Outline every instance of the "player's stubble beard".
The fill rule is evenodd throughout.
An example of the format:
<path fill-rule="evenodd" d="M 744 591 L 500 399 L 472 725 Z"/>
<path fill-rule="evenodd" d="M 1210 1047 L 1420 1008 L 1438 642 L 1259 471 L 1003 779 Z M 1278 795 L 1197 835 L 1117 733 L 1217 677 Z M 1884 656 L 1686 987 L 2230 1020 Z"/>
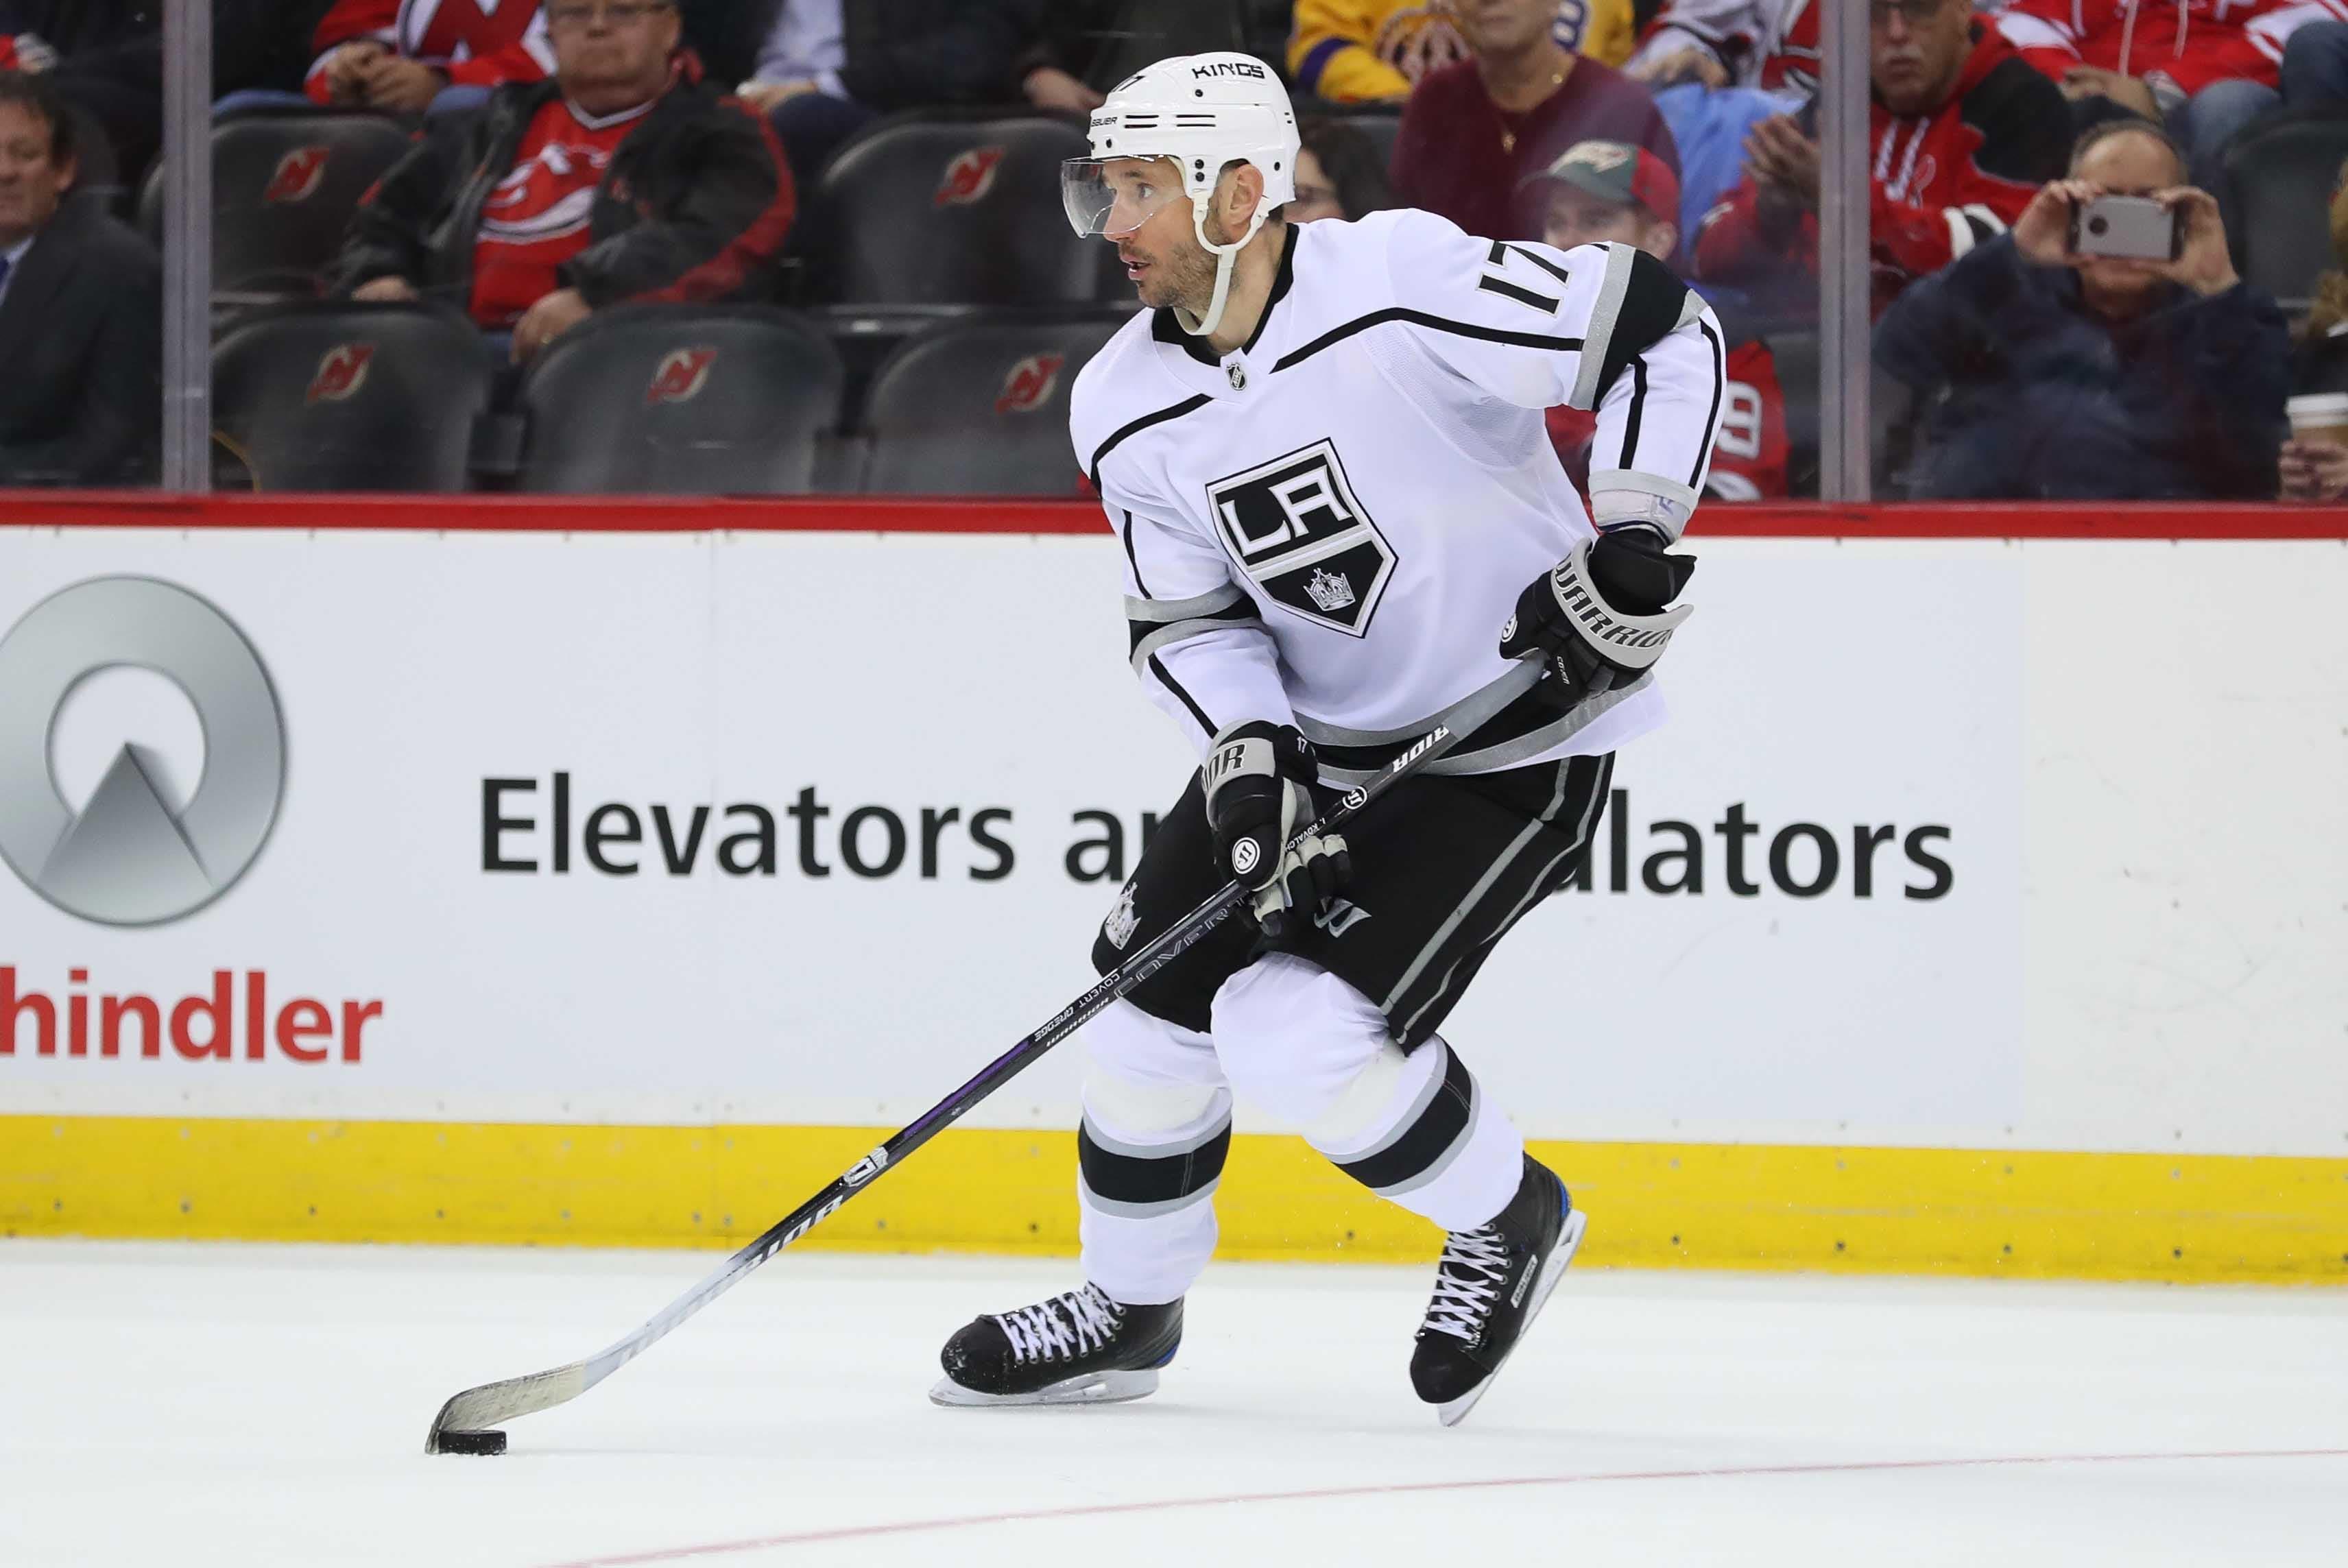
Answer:
<path fill-rule="evenodd" d="M 1154 310 L 1179 306 L 1201 317 L 1212 301 L 1219 258 L 1200 245 L 1195 236 L 1186 230 L 1165 254 L 1148 254 L 1120 245 L 1120 255 L 1135 256 L 1149 264 L 1149 272 L 1137 286 L 1140 303 Z M 1216 244 L 1229 243 L 1229 235 L 1218 220 L 1211 215 L 1207 220 L 1207 233 Z"/>

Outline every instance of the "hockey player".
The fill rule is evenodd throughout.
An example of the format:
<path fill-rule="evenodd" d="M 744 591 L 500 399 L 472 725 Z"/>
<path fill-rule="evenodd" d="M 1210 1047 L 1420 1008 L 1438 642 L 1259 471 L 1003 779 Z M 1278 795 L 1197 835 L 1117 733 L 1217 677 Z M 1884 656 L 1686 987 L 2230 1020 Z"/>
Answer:
<path fill-rule="evenodd" d="M 1423 211 L 1383 211 L 1358 222 L 1285 223 L 1299 140 L 1284 88 L 1265 65 L 1241 54 L 1166 59 L 1121 84 L 1090 119 L 1092 156 L 1063 172 L 1071 222 L 1114 241 L 1146 306 L 1081 373 L 1073 395 L 1072 436 L 1120 540 L 1134 670 L 1203 758 L 1098 933 L 1093 960 L 1106 972 L 1233 876 L 1250 890 L 1250 917 L 1227 920 L 1088 1027 L 1078 1186 L 1085 1284 L 1032 1307 L 982 1317 L 952 1336 L 933 1398 L 945 1404 L 1089 1402 L 1144 1396 L 1179 1345 L 1185 1295 L 1210 1255 L 1234 1091 L 1290 1122 L 1349 1176 L 1449 1232 L 1409 1368 L 1416 1390 L 1450 1424 L 1468 1413 L 1552 1291 L 1581 1238 L 1584 1220 L 1437 1029 L 1500 937 L 1577 867 L 1604 803 L 1613 749 L 1662 720 L 1651 677 L 1591 628 L 1601 622 L 1660 630 L 1694 561 L 1671 553 L 1704 483 L 1724 390 L 1722 342 L 1712 314 L 1659 261 L 1632 247 L 1493 243 Z M 1505 674 L 1519 656 L 1542 660 L 1551 676 L 1336 836 L 1292 837 L 1344 791 Z M 1542 410 L 1560 402 L 1600 411 L 1591 524 L 1545 437 Z"/>

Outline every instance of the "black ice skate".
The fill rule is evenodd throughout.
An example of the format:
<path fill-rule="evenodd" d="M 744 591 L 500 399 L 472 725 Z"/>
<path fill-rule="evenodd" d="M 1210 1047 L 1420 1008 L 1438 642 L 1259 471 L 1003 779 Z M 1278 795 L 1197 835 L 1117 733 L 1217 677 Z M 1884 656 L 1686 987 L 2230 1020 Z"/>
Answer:
<path fill-rule="evenodd" d="M 941 1353 L 946 1377 L 931 1389 L 932 1402 L 947 1406 L 972 1406 L 1108 1403 L 1139 1399 L 1156 1390 L 1159 1369 L 1172 1360 L 1182 1333 L 1182 1302 L 1148 1307 L 1119 1304 L 1088 1283 L 1081 1288 L 1012 1312 L 983 1315 L 954 1334 Z"/>
<path fill-rule="evenodd" d="M 1447 1235 L 1430 1305 L 1417 1336 L 1410 1369 L 1414 1387 L 1422 1399 L 1437 1406 L 1443 1425 L 1457 1425 L 1476 1404 L 1558 1284 L 1580 1243 L 1585 1225 L 1557 1176 L 1527 1154 L 1519 1191 L 1500 1214 L 1481 1228 Z"/>

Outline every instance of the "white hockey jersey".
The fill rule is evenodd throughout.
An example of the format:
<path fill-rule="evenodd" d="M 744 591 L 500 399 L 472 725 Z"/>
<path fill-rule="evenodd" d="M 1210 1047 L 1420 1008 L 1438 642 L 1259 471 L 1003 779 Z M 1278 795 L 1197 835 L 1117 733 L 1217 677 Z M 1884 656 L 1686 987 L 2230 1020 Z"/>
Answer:
<path fill-rule="evenodd" d="M 1270 305 L 1250 341 L 1220 359 L 1161 310 L 1130 321 L 1080 374 L 1071 399 L 1073 443 L 1122 542 L 1132 661 L 1148 692 L 1203 751 L 1216 731 L 1244 719 L 1296 724 L 1315 745 L 1328 783 L 1355 783 L 1506 670 L 1497 642 L 1521 590 L 1591 534 L 1591 524 L 1546 437 L 1542 410 L 1561 404 L 1599 411 L 1590 485 L 1600 523 L 1650 521 L 1676 538 L 1704 480 L 1725 386 L 1722 332 L 1708 309 L 1654 259 L 1622 244 L 1556 249 L 1475 239 L 1432 213 L 1406 210 L 1289 226 Z M 1651 675 L 1563 716 L 1540 699 L 1523 700 L 1460 743 L 1433 772 L 1479 773 L 1613 748 L 1662 719 Z"/>

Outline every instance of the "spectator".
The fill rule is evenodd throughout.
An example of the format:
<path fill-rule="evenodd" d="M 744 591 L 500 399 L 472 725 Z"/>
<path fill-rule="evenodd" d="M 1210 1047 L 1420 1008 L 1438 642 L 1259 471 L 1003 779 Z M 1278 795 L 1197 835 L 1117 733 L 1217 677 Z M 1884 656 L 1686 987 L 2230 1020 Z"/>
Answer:
<path fill-rule="evenodd" d="M 54 84 L 43 77 L 0 71 L 0 484 L 104 485 L 138 479 L 151 462 L 160 422 L 161 279 L 159 260 L 142 239 L 113 220 L 94 198 L 68 199 L 78 172 L 73 123 Z"/>
<path fill-rule="evenodd" d="M 1883 318 L 1874 344 L 1877 362 L 1928 402 L 1945 388 L 1947 399 L 1932 411 L 1916 471 L 1918 495 L 1941 498 L 2252 499 L 2276 495 L 2288 374 L 2289 338 L 2276 302 L 2234 274 L 2216 200 L 2182 183 L 2185 156 L 2175 142 L 2150 122 L 2121 119 L 2094 128 L 2082 138 L 2069 176 L 2041 190 L 2007 235 L 1980 246 L 1899 299 Z M 2170 210 L 2181 230 L 2181 254 L 2170 262 L 2082 256 L 2070 250 L 2070 225 L 2076 204 L 2106 193 L 2153 196 Z"/>
<path fill-rule="evenodd" d="M 2224 147 L 2245 124 L 2281 98 L 2293 103 L 2348 98 L 2348 52 L 2339 33 L 2320 26 L 2301 49 L 2287 78 L 2281 68 L 2292 37 L 2310 23 L 2334 22 L 2348 10 L 2333 0 L 2168 0 L 2156 10 L 2140 0 L 2015 0 L 2000 14 L 1998 25 L 2032 64 L 2059 82 L 2086 119 L 2116 108 L 2164 124 L 2188 149 L 2189 174 L 2205 184 L 2217 184 Z"/>
<path fill-rule="evenodd" d="M 1294 176 L 1295 199 L 1283 212 L 1288 221 L 1303 222 L 1329 217 L 1350 220 L 1396 206 L 1377 147 L 1364 131 L 1343 121 L 1324 117 L 1304 116 L 1298 122 L 1301 143 Z"/>
<path fill-rule="evenodd" d="M 1468 58 L 1469 51 L 1455 13 L 1476 5 L 1479 0 L 1296 0 L 1286 62 L 1297 94 L 1342 103 L 1403 101 L 1427 73 Z M 1636 29 L 1632 0 L 1558 0 L 1550 31 L 1560 47 L 1618 67 L 1630 56 Z"/>
<path fill-rule="evenodd" d="M 1585 140 L 1526 182 L 1542 217 L 1541 239 L 1559 250 L 1612 241 L 1631 245 L 1669 263 L 1678 248 L 1679 192 L 1673 173 L 1653 153 L 1624 143 Z M 1725 361 L 1728 385 L 1705 494 L 1721 499 L 1749 500 L 1787 495 L 1788 450 L 1782 395 L 1771 352 L 1759 339 L 1734 334 Z M 1577 488 L 1587 489 L 1589 446 L 1596 431 L 1596 414 L 1560 405 L 1546 413 L 1550 438 Z"/>
<path fill-rule="evenodd" d="M 805 179 L 817 176 L 833 150 L 873 117 L 903 109 L 953 105 L 1023 103 L 1048 113 L 1087 113 L 1102 102 L 1102 95 L 1069 72 L 1055 38 L 1048 0 L 783 0 L 752 78 L 740 87 L 742 96 L 769 116 L 794 169 Z"/>
<path fill-rule="evenodd" d="M 553 67 L 545 14 L 534 0 L 508 0 L 502 5 L 458 4 L 417 5 L 394 0 L 338 0 L 319 25 L 313 38 L 315 55 L 304 87 L 318 103 L 405 116 L 479 107 L 489 89 L 505 83 L 541 80 Z M 617 5 L 647 5 L 651 0 L 614 0 Z"/>
<path fill-rule="evenodd" d="M 1472 57 L 1426 73 L 1409 97 L 1398 131 L 1392 169 L 1396 196 L 1404 204 L 1436 211 L 1472 234 L 1525 239 L 1539 231 L 1538 216 L 1521 209 L 1522 182 L 1580 140 L 1608 139 L 1646 147 L 1677 174 L 1677 153 L 1668 128 L 1646 90 L 1598 60 L 1570 54 L 1557 44 L 1550 29 L 1550 0 L 1458 0 L 1457 20 Z"/>
<path fill-rule="evenodd" d="M 2037 185 L 2062 173 L 2068 118 L 2058 90 L 2023 62 L 2000 33 L 1976 20 L 1967 0 L 1871 0 L 1870 243 L 1877 311 L 1915 278 L 1935 271 L 2004 229 L 2028 206 Z M 1806 115 L 1763 120 L 1746 138 L 1746 175 L 1731 197 L 1705 216 L 1695 244 L 1695 271 L 1700 277 L 1782 295 L 1772 307 L 1807 309 L 1815 303 L 1819 150 Z"/>
<path fill-rule="evenodd" d="M 1658 88 L 1680 83 L 1696 83 L 1715 89 L 1733 86 L 1810 95 L 1818 84 L 1818 28 L 1817 9 L 1806 0 L 1666 0 L 1647 27 L 1623 69 L 1634 78 Z"/>
<path fill-rule="evenodd" d="M 443 117 L 388 174 L 357 212 L 338 268 L 337 289 L 363 300 L 395 301 L 430 296 L 462 305 L 487 330 L 511 330 L 513 357 L 525 360 L 596 309 L 633 300 L 707 301 L 753 295 L 780 248 L 794 210 L 792 183 L 763 121 L 703 83 L 695 56 L 678 48 L 680 22 L 675 5 L 645 0 L 551 0 L 546 9 L 556 65 L 551 79 L 498 87 L 483 116 Z"/>
<path fill-rule="evenodd" d="M 1816 11 L 1804 0 L 1670 0 L 1643 32 L 1639 47 L 1624 67 L 1626 75 L 1650 87 L 1672 132 L 1680 158 L 1683 234 L 1689 235 L 1742 178 L 1745 139 L 1760 120 L 1798 109 L 1816 87 Z"/>
<path fill-rule="evenodd" d="M 162 116 L 161 0 L 0 0 L 0 68 L 50 75 L 62 102 L 102 132 L 123 178 L 135 179 L 160 149 Z M 79 161 L 86 167 L 104 158 L 104 151 L 80 146 Z"/>
<path fill-rule="evenodd" d="M 2334 270 L 2319 276 L 2311 312 L 2299 334 L 2294 355 L 2290 410 L 2294 429 L 2281 451 L 2281 492 L 2285 500 L 2337 501 L 2348 496 L 2348 414 L 2332 412 L 2348 402 L 2348 271 Z M 2330 225 L 2334 258 L 2348 267 L 2348 164 L 2343 164 L 2330 206 Z M 2299 433 L 2303 422 L 2328 430 L 2332 438 L 2320 438 Z"/>

